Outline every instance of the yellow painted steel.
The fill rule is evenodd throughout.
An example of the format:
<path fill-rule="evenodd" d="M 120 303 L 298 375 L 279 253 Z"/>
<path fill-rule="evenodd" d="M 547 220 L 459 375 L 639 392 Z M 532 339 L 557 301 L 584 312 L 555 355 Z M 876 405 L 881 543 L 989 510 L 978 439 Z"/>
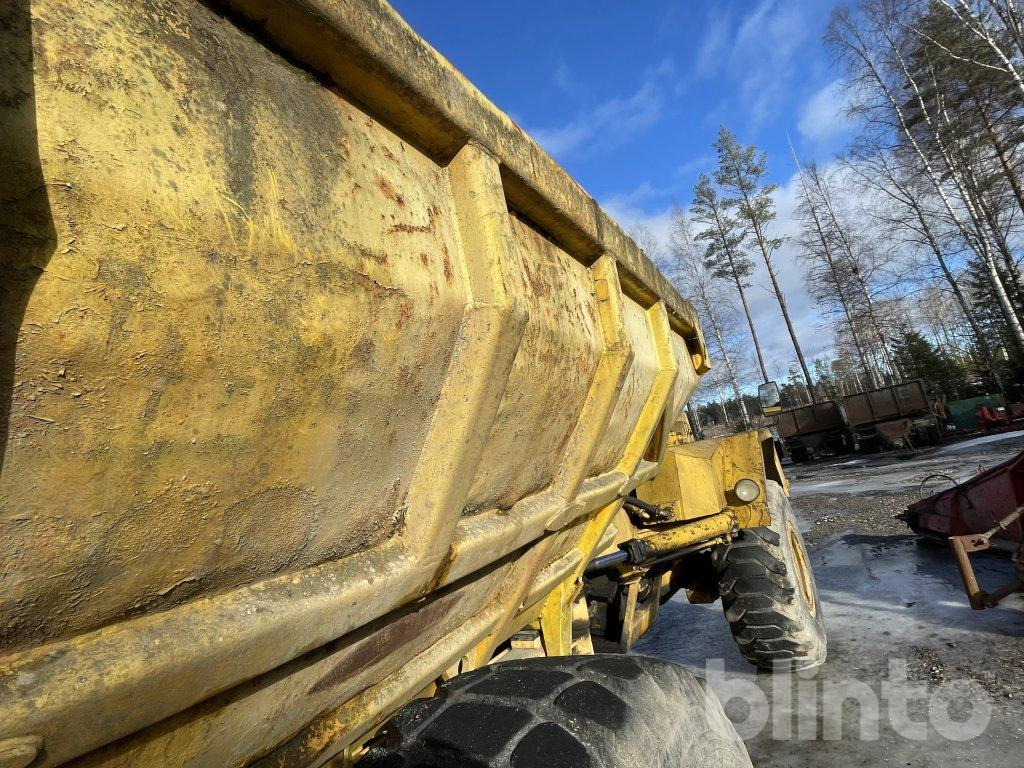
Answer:
<path fill-rule="evenodd" d="M 679 524 L 670 524 L 647 531 L 637 537 L 650 547 L 651 554 L 655 557 L 668 554 L 676 550 L 720 537 L 738 528 L 735 514 L 728 512 L 721 512 L 708 517 Z"/>
<path fill-rule="evenodd" d="M 783 474 L 769 430 L 752 430 L 734 435 L 696 442 L 681 443 L 668 448 L 661 472 L 658 476 L 640 488 L 638 494 L 642 500 L 671 508 L 673 519 L 682 521 L 695 520 L 715 515 L 727 507 L 742 528 L 766 525 L 770 520 L 764 482 L 768 480 L 779 482 L 788 494 L 788 482 Z M 747 478 L 757 483 L 761 492 L 753 502 L 742 502 L 732 491 L 738 481 Z"/>
<path fill-rule="evenodd" d="M 584 568 L 595 554 L 635 532 L 621 511 L 622 497 L 676 491 L 682 523 L 695 505 L 751 523 L 755 513 L 728 503 L 724 489 L 753 464 L 754 443 L 722 443 L 701 475 L 669 441 L 671 426 L 709 364 L 695 313 L 627 236 L 562 169 L 382 3 L 375 0 L 153 0 L 12 0 L 0 6 L 0 156 L 4 168 L 0 247 L 0 753 L 28 755 L 34 768 L 78 762 L 92 766 L 319 766 L 351 749 L 396 709 L 453 669 L 479 667 L 523 626 L 539 626 L 547 653 L 573 651 L 572 616 Z"/>

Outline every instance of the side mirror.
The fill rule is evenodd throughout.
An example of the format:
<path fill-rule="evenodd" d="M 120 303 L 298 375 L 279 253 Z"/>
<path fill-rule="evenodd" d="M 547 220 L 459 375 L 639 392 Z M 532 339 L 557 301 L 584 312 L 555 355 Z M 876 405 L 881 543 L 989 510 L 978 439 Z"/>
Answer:
<path fill-rule="evenodd" d="M 760 385 L 758 389 L 758 397 L 762 415 L 769 416 L 781 412 L 781 394 L 778 386 L 776 382 L 767 382 Z"/>

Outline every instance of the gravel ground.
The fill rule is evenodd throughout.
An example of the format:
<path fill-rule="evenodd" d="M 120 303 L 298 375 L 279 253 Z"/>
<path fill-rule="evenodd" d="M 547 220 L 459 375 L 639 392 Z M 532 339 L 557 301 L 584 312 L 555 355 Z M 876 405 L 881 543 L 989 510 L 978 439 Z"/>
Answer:
<path fill-rule="evenodd" d="M 792 484 L 792 501 L 810 551 L 829 634 L 829 661 L 815 673 L 780 678 L 753 672 L 734 648 L 719 605 L 690 605 L 679 595 L 664 606 L 658 622 L 635 650 L 681 662 L 708 678 L 745 739 L 755 766 L 762 768 L 815 768 L 819 766 L 876 766 L 1021 768 L 1024 764 L 1024 596 L 1012 596 L 997 609 L 971 612 L 947 547 L 917 540 L 895 515 L 919 497 L 922 480 L 937 474 L 963 480 L 983 466 L 992 466 L 1024 450 L 1024 435 L 1018 433 L 961 442 L 914 454 L 848 458 L 786 468 Z M 1009 580 L 1013 572 L 1007 557 L 982 553 L 973 557 L 981 584 L 993 586 Z M 903 723 L 887 690 L 900 679 L 915 692 Z M 966 722 L 976 712 L 986 716 L 980 733 L 941 727 L 943 717 Z M 949 479 L 933 478 L 925 483 L 926 494 L 948 486 Z M 759 696 L 767 702 L 767 721 L 757 728 Z M 720 652 L 721 658 L 708 667 L 709 648 Z"/>
<path fill-rule="evenodd" d="M 882 491 L 867 495 L 846 495 L 842 496 L 821 494 L 797 497 L 793 502 L 806 530 L 802 532 L 809 546 L 839 534 L 849 532 L 871 535 L 907 535 L 908 531 L 906 524 L 894 516 L 905 510 L 908 504 L 919 498 L 916 492 L 897 491 L 893 492 Z"/>
<path fill-rule="evenodd" d="M 918 542 L 895 516 L 916 500 L 949 486 L 948 478 L 962 480 L 976 472 L 1000 463 L 1024 447 L 1024 437 L 1011 433 L 949 444 L 938 450 L 855 459 L 843 459 L 792 468 L 789 473 L 795 489 L 793 504 L 803 523 L 805 540 L 811 550 L 836 538 L 848 545 L 865 544 L 898 548 L 908 541 L 932 551 L 922 557 L 939 556 L 936 565 L 941 570 L 949 552 L 940 543 Z M 995 643 L 982 635 L 964 643 L 951 640 L 932 646 L 914 644 L 908 666 L 910 679 L 940 684 L 955 679 L 972 679 L 1009 708 L 1024 710 L 1024 635 L 1012 638 L 1000 638 Z M 875 490 L 865 493 L 834 491 L 839 486 L 861 485 L 864 477 L 880 478 L 901 490 Z M 1000 555 L 974 555 L 975 559 L 998 571 L 1002 571 L 1006 558 Z M 807 493 L 825 483 L 833 483 L 829 493 Z M 1020 605 L 1021 597 L 1010 598 L 1010 604 Z M 946 570 L 957 575 L 950 559 Z"/>

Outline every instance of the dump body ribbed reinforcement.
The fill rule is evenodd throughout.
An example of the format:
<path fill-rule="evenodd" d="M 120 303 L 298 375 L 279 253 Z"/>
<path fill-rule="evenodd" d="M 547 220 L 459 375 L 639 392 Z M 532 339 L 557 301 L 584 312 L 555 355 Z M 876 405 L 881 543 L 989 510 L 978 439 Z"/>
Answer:
<path fill-rule="evenodd" d="M 92 766 L 243 765 L 275 748 L 305 765 L 365 732 L 469 652 L 484 653 L 540 614 L 543 599 L 591 559 L 622 496 L 657 471 L 670 425 L 708 363 L 693 311 L 638 249 L 565 172 L 382 3 L 360 0 L 199 3 L 195 0 L 12 0 L 0 9 L 0 152 L 4 170 L 0 240 L 0 739 L 30 737 L 42 746 L 36 766 L 53 766 L 87 754 Z"/>

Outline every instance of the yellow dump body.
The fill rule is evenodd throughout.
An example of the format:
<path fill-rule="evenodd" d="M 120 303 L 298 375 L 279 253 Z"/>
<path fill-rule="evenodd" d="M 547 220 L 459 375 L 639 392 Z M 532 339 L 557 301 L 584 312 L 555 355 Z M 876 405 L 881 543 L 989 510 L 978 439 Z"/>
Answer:
<path fill-rule="evenodd" d="M 584 190 L 384 5 L 373 0 L 152 0 L 6 0 L 0 11 L 0 754 L 23 754 L 32 765 L 169 766 L 313 765 L 324 761 L 468 655 L 478 660 L 541 612 L 546 596 L 574 579 L 603 542 L 622 496 L 657 472 L 673 421 L 708 363 L 692 309 Z"/>

